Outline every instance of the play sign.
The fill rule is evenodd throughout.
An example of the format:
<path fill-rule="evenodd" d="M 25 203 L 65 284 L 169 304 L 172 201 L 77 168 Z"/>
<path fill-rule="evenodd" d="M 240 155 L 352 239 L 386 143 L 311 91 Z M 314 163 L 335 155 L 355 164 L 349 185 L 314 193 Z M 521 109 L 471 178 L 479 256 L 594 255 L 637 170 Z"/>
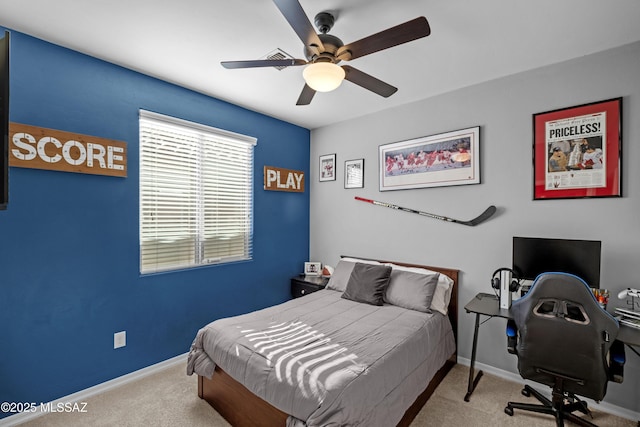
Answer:
<path fill-rule="evenodd" d="M 304 172 L 268 166 L 264 166 L 264 189 L 274 191 L 299 192 L 304 192 Z"/>

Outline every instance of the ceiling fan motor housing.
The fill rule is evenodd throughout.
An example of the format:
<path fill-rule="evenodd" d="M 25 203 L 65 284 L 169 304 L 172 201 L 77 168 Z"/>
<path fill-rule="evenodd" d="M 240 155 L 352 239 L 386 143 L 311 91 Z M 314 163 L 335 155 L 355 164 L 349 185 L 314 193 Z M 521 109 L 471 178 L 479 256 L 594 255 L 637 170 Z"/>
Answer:
<path fill-rule="evenodd" d="M 320 61 L 324 61 L 336 63 L 340 61 L 334 57 L 338 49 L 344 45 L 341 39 L 335 36 L 322 33 L 318 35 L 323 45 L 324 49 L 318 56 L 312 50 L 305 46 L 304 51 L 305 56 L 308 60 L 313 62 Z"/>
<path fill-rule="evenodd" d="M 341 61 L 335 57 L 337 50 L 345 44 L 338 37 L 327 34 L 331 29 L 335 23 L 335 19 L 334 15 L 328 12 L 319 12 L 314 19 L 314 23 L 319 32 L 318 36 L 322 43 L 324 48 L 322 51 L 318 52 L 318 49 L 309 48 L 307 45 L 304 49 L 304 54 L 308 61 L 313 62 L 331 62 L 336 64 Z"/>

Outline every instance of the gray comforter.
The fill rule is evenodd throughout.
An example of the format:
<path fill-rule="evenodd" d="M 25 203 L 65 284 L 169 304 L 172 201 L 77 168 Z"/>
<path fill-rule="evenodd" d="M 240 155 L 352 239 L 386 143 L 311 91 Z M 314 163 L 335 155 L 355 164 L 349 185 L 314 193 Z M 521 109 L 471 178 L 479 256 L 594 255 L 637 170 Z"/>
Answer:
<path fill-rule="evenodd" d="M 453 332 L 448 318 L 438 313 L 427 314 L 390 305 L 376 306 L 341 299 L 342 292 L 323 290 L 282 304 L 244 315 L 214 321 L 198 332 L 189 353 L 187 373 L 211 377 L 216 364 L 259 397 L 289 415 L 288 426 L 391 426 L 396 424 L 436 372 L 455 351 Z"/>

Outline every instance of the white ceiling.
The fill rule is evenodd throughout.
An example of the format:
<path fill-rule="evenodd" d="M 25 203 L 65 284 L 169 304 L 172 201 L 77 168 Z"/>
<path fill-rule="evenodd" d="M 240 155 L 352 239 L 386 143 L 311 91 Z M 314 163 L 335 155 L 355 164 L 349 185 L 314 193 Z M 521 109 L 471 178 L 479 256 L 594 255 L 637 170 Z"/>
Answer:
<path fill-rule="evenodd" d="M 426 16 L 433 32 L 428 37 L 350 61 L 350 65 L 399 88 L 398 92 L 386 99 L 346 81 L 333 93 L 317 93 L 309 106 L 295 106 L 303 84 L 302 67 L 289 67 L 281 71 L 271 68 L 224 70 L 219 61 L 259 59 L 278 48 L 297 58 L 304 59 L 302 43 L 271 0 L 0 0 L 0 25 L 13 29 L 286 121 L 311 129 L 415 101 L 485 81 L 600 51 L 640 40 L 640 1 L 636 0 L 360 0 L 299 0 L 311 22 L 319 11 L 332 11 L 338 18 L 331 32 L 346 44 L 420 16 Z"/>

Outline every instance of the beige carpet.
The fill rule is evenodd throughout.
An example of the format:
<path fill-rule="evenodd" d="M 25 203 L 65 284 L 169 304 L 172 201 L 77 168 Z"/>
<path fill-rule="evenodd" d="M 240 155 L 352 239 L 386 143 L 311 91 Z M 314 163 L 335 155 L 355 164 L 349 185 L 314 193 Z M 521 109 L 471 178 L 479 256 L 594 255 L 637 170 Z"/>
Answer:
<path fill-rule="evenodd" d="M 22 425 L 31 427 L 42 426 L 122 426 L 221 427 L 230 425 L 207 404 L 197 397 L 197 380 L 195 376 L 186 376 L 184 365 L 179 365 L 121 387 L 87 399 L 85 413 L 51 413 L 33 420 Z M 503 412 L 507 401 L 530 401 L 535 404 L 535 399 L 522 396 L 520 384 L 485 374 L 468 403 L 463 401 L 468 377 L 468 367 L 458 364 L 448 375 L 414 421 L 411 426 L 448 426 L 452 427 L 467 426 L 516 426 L 520 427 L 555 426 L 555 421 L 547 416 L 516 411 L 512 418 Z M 594 412 L 594 422 L 603 427 L 636 427 L 636 422 L 619 418 L 602 412 Z"/>

